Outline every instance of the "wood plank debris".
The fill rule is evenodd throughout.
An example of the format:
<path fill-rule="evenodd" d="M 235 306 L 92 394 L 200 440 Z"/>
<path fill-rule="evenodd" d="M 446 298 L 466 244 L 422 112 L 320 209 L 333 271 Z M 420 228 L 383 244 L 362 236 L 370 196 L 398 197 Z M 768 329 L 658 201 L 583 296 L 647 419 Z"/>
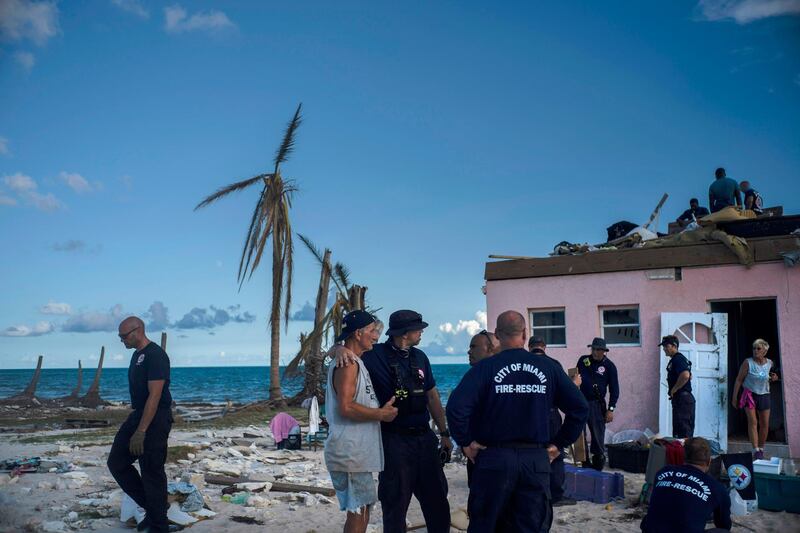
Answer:
<path fill-rule="evenodd" d="M 335 490 L 331 488 L 274 481 L 276 482 L 272 482 L 271 492 L 281 492 L 294 493 L 307 492 L 311 494 L 320 494 L 326 496 L 335 496 Z M 205 474 L 205 483 L 217 485 L 232 486 L 242 483 L 257 483 L 258 481 L 251 480 L 247 478 L 212 474 Z"/>

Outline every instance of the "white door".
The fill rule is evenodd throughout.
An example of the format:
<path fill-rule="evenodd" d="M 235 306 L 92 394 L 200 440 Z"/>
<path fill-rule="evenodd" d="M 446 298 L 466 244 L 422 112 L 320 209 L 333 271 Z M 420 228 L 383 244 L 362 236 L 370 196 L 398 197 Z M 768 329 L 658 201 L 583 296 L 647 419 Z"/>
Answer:
<path fill-rule="evenodd" d="M 717 441 L 723 450 L 727 449 L 728 393 L 727 378 L 727 313 L 661 313 L 661 336 L 674 335 L 678 337 L 680 344 L 679 351 L 689 359 L 692 365 L 692 389 L 696 402 L 694 436 L 712 438 Z M 669 361 L 662 348 L 660 360 L 659 430 L 662 435 L 672 435 L 672 418 L 671 403 L 668 398 L 667 374 L 666 367 Z"/>

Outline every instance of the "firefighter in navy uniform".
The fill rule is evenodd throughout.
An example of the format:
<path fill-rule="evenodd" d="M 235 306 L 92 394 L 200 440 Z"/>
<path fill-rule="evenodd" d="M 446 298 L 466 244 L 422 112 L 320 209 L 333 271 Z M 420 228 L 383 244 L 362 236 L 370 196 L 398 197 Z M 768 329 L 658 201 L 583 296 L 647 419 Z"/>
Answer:
<path fill-rule="evenodd" d="M 605 464 L 605 447 L 604 443 L 606 424 L 612 422 L 619 395 L 619 386 L 617 370 L 615 364 L 607 357 L 608 349 L 604 338 L 594 338 L 591 344 L 586 347 L 591 348 L 591 354 L 580 357 L 577 364 L 582 380 L 580 389 L 589 404 L 589 416 L 587 424 L 591 435 L 591 441 L 590 452 L 592 457 L 590 466 L 598 471 L 602 470 Z M 608 392 L 609 398 L 606 404 L 606 396 Z"/>
<path fill-rule="evenodd" d="M 576 440 L 588 416 L 588 407 L 585 400 L 561 368 L 548 358 L 532 354 L 525 349 L 526 329 L 524 317 L 516 311 L 507 311 L 499 315 L 495 332 L 501 346 L 501 352 L 480 362 L 470 369 L 450 396 L 447 406 L 447 417 L 453 437 L 475 466 L 469 496 L 470 532 L 516 531 L 535 532 L 549 530 L 552 520 L 552 507 L 550 501 L 550 462 L 558 456 L 561 450 Z M 566 413 L 563 425 L 556 435 L 550 435 L 549 418 L 553 404 Z"/>
<path fill-rule="evenodd" d="M 692 393 L 691 376 L 691 363 L 679 350 L 679 340 L 674 334 L 663 337 L 659 345 L 670 360 L 667 367 L 668 396 L 672 405 L 672 415 L 673 437 L 678 438 L 686 438 L 693 437 L 695 424 L 695 399 Z"/>
<path fill-rule="evenodd" d="M 167 513 L 168 506 L 167 479 L 165 471 L 169 435 L 172 425 L 170 382 L 170 363 L 166 352 L 147 338 L 143 321 L 137 317 L 128 317 L 119 324 L 119 338 L 127 349 L 134 349 L 128 371 L 128 377 L 132 411 L 115 436 L 107 461 L 108 468 L 122 490 L 146 511 L 146 518 L 137 526 L 140 531 L 147 530 L 152 533 L 174 531 L 178 527 L 168 524 Z M 131 465 L 138 460 L 140 472 Z"/>
<path fill-rule="evenodd" d="M 379 475 L 378 495 L 383 513 L 383 532 L 388 533 L 399 533 L 406 531 L 406 516 L 412 495 L 419 501 L 428 531 L 432 533 L 447 533 L 450 529 L 450 512 L 447 497 L 448 488 L 439 449 L 448 458 L 452 449 L 444 412 L 429 361 L 425 353 L 415 347 L 420 341 L 422 330 L 428 325 L 419 313 L 407 309 L 391 313 L 387 334 L 390 338 L 384 343 L 375 344 L 372 349 L 361 356 L 369 374 L 381 406 L 394 396 L 398 415 L 393 421 L 380 423 L 385 462 L 383 471 Z M 438 428 L 440 439 L 430 430 L 429 422 L 432 417 Z"/>
<path fill-rule="evenodd" d="M 573 498 L 564 498 L 566 476 L 564 462 L 564 457 L 563 450 L 559 450 L 559 454 L 557 458 L 551 462 L 550 486 L 551 496 L 551 501 L 553 506 L 574 505 L 577 503 Z M 533 336 L 529 339 L 528 346 L 529 350 L 532 354 L 545 357 L 563 370 L 563 367 L 559 361 L 551 357 L 546 354 L 546 343 L 543 337 L 539 336 Z M 553 406 L 550 411 L 549 424 L 551 438 L 556 435 L 563 425 L 563 421 L 560 413 L 557 407 Z"/>

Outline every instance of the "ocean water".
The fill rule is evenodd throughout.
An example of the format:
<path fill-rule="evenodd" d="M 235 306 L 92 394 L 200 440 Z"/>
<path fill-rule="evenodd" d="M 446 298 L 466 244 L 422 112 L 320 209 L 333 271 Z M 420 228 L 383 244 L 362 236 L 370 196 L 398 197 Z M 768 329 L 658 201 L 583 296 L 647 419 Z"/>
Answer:
<path fill-rule="evenodd" d="M 229 399 L 238 404 L 268 399 L 269 367 L 251 367 L 172 367 L 170 391 L 177 402 L 198 402 L 223 403 Z M 78 369 L 42 369 L 36 395 L 42 398 L 55 398 L 69 395 L 76 384 Z M 106 368 L 102 371 L 100 388 L 101 396 L 107 400 L 128 402 L 129 398 L 127 368 Z M 444 402 L 469 368 L 468 364 L 441 364 L 432 366 L 437 385 Z M 33 369 L 0 370 L 0 398 L 5 398 L 21 392 L 28 384 L 34 373 Z M 302 390 L 303 380 L 302 376 L 281 380 L 284 396 L 292 396 Z M 91 386 L 96 369 L 83 369 L 82 395 Z"/>

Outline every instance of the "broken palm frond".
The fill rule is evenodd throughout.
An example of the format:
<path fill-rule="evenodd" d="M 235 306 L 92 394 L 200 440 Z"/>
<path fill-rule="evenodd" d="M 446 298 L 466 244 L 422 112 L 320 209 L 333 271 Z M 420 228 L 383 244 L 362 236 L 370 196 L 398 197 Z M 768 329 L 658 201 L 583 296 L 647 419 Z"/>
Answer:
<path fill-rule="evenodd" d="M 302 104 L 299 104 L 283 135 L 282 141 L 275 155 L 273 173 L 261 174 L 221 188 L 198 204 L 196 209 L 204 207 L 229 194 L 246 188 L 259 182 L 263 185 L 251 217 L 241 254 L 237 278 L 240 291 L 245 280 L 251 279 L 260 263 L 268 241 L 272 239 L 272 301 L 269 318 L 270 332 L 270 398 L 279 401 L 282 397 L 279 372 L 280 328 L 281 313 L 287 330 L 292 298 L 293 264 L 293 236 L 290 215 L 293 195 L 298 189 L 291 180 L 284 180 L 281 171 L 281 164 L 286 162 L 294 149 L 296 133 L 302 121 L 301 114 Z"/>
<path fill-rule="evenodd" d="M 334 266 L 334 276 L 338 281 L 342 289 L 345 289 L 341 292 L 346 293 L 350 288 L 350 272 L 348 268 L 343 264 L 341 262 L 337 262 Z"/>
<path fill-rule="evenodd" d="M 280 165 L 288 160 L 288 156 L 293 152 L 295 143 L 295 134 L 302 122 L 301 111 L 302 107 L 302 103 L 300 103 L 297 108 L 295 114 L 288 124 L 284 136 L 282 143 L 276 153 L 274 161 L 275 169 L 275 173 L 277 173 Z"/>
<path fill-rule="evenodd" d="M 195 211 L 207 206 L 219 199 L 233 192 L 243 190 L 256 183 L 259 181 L 265 181 L 270 178 L 273 174 L 261 174 L 220 188 L 214 193 L 210 195 L 197 204 L 194 209 Z"/>

